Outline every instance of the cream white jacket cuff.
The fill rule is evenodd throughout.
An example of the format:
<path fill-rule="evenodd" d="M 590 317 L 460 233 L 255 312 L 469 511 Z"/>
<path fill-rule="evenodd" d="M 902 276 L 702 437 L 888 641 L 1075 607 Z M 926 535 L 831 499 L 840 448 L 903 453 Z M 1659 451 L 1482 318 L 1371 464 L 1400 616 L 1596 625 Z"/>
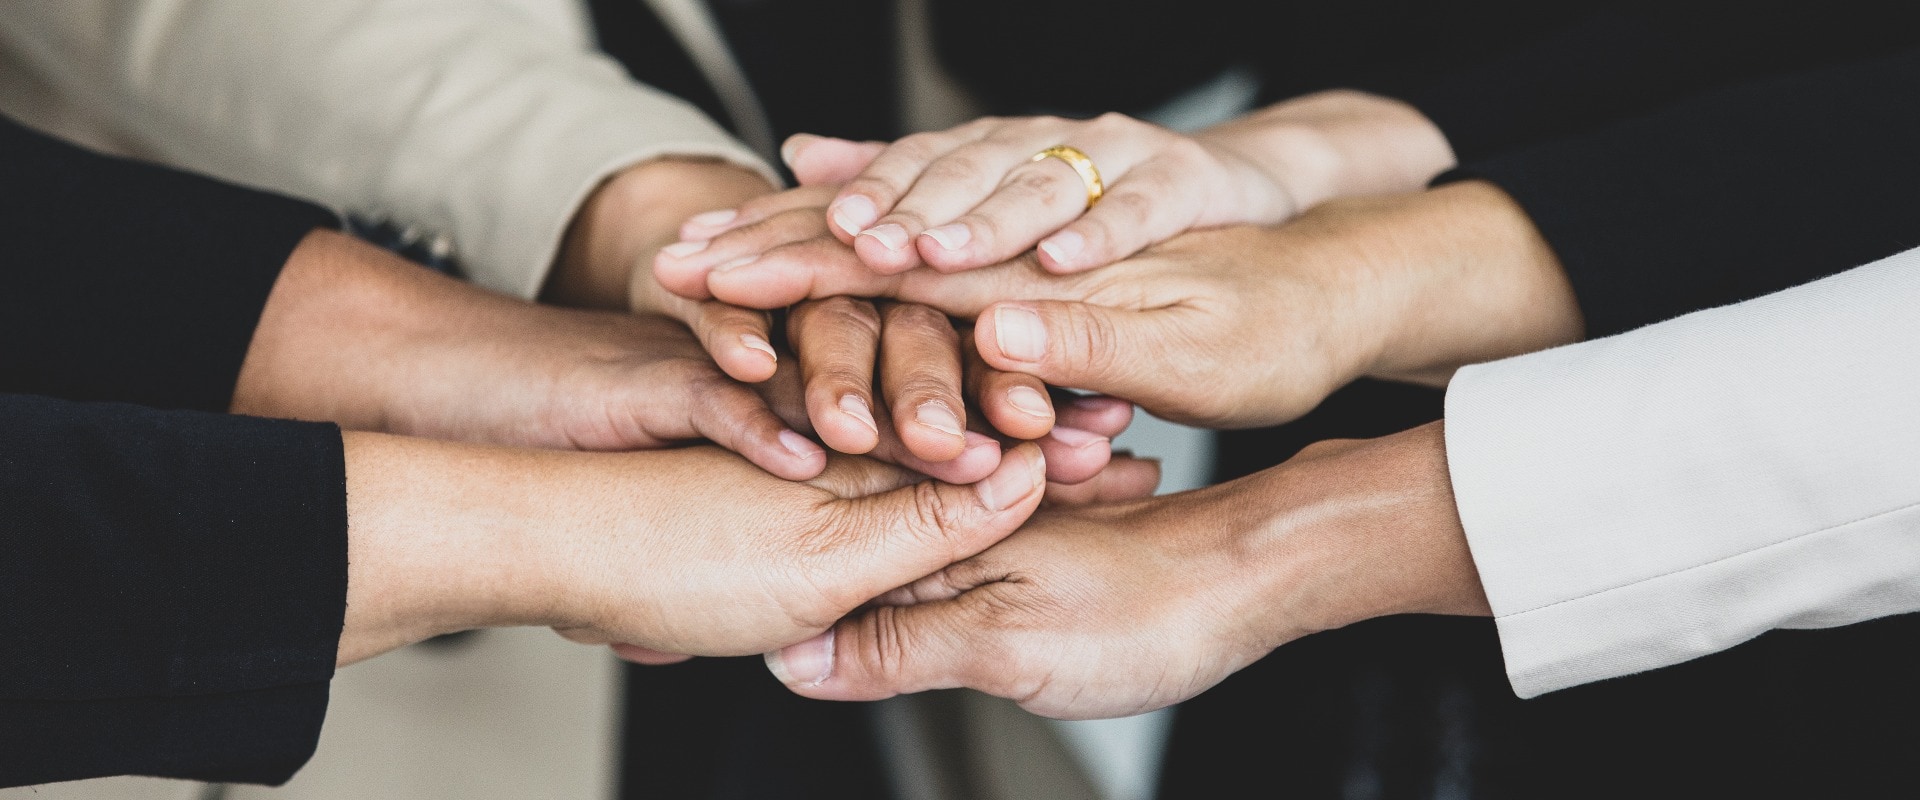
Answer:
<path fill-rule="evenodd" d="M 1511 685 L 1521 697 L 1669 665 L 1726 649 L 1774 628 L 1826 628 L 1920 609 L 1920 251 L 1911 251 L 1834 277 L 1737 305 L 1707 310 L 1624 334 L 1464 369 L 1453 380 L 1446 398 L 1446 443 L 1452 480 L 1469 544 L 1493 609 Z"/>

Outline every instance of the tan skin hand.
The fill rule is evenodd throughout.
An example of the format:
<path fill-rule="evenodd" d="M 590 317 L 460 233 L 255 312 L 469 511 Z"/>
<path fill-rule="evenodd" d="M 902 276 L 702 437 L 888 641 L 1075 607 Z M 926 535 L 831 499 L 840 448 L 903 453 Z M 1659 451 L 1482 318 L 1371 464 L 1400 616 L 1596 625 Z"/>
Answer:
<path fill-rule="evenodd" d="M 1439 423 L 1381 439 L 1318 445 L 1278 468 L 1206 489 L 1112 506 L 1042 512 L 1013 536 L 982 553 L 881 598 L 883 604 L 835 626 L 829 671 L 824 637 L 785 649 L 768 660 L 798 693 L 820 699 L 867 700 L 938 688 L 966 687 L 1017 700 L 1029 711 L 1056 718 L 1114 717 L 1141 713 L 1191 698 L 1274 649 L 1303 636 L 1378 616 L 1406 613 L 1485 615 L 1490 613 L 1453 506 Z"/>
<path fill-rule="evenodd" d="M 1361 375 L 1442 384 L 1458 366 L 1577 340 L 1584 324 L 1560 265 L 1523 210 L 1499 189 L 1483 182 L 1466 182 L 1416 194 L 1332 201 L 1285 225 L 1192 232 L 1101 270 L 1054 276 L 1028 258 L 950 275 L 922 269 L 890 276 L 873 273 L 840 242 L 820 237 L 775 247 L 743 264 L 707 273 L 707 288 L 720 299 L 749 306 L 776 306 L 802 298 L 840 295 L 889 297 L 928 304 L 955 316 L 978 318 L 975 339 L 984 362 L 996 368 L 1126 398 L 1165 418 L 1215 427 L 1242 427 L 1287 421 L 1313 408 L 1327 394 Z M 786 212 L 736 234 L 738 239 L 783 238 L 806 223 L 804 212 Z M 713 248 L 735 247 L 724 235 Z"/>
<path fill-rule="evenodd" d="M 349 564 L 347 614 L 338 662 L 348 664 L 437 634 L 479 627 L 543 624 L 581 643 L 628 642 L 650 650 L 701 655 L 740 655 L 760 652 L 814 636 L 874 596 L 978 552 L 1013 531 L 1040 503 L 1045 469 L 1035 445 L 1011 451 L 993 475 L 973 486 L 942 485 L 869 459 L 839 456 L 820 477 L 804 483 L 782 481 L 717 448 L 606 454 L 520 450 L 355 433 L 346 436 Z"/>

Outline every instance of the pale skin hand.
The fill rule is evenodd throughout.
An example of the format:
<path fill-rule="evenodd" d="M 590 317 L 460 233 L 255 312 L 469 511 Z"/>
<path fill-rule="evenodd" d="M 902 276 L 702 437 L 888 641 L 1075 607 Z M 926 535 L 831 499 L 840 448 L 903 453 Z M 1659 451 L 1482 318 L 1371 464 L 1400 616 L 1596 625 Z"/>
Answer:
<path fill-rule="evenodd" d="M 855 248 L 865 265 L 890 275 L 921 265 L 952 272 L 1000 263 L 1036 247 L 1039 264 L 1064 274 L 1106 265 L 1189 229 L 1242 224 L 1276 224 L 1330 198 L 1415 191 L 1455 162 L 1444 135 L 1417 110 L 1394 99 L 1338 89 L 1295 98 L 1189 136 L 1115 113 L 1087 121 L 1046 117 L 980 119 L 950 130 L 911 135 L 887 146 L 802 135 L 789 140 L 782 153 L 804 186 L 845 184 L 827 207 L 833 235 Z M 1099 171 L 1107 192 L 1091 209 L 1085 180 L 1060 160 L 1030 161 L 1037 152 L 1064 143 L 1085 152 Z M 847 174 L 852 164 L 865 164 L 849 182 Z"/>
<path fill-rule="evenodd" d="M 1453 505 L 1439 422 L 1378 440 L 1321 444 L 1280 466 L 1225 485 L 1113 506 L 1041 511 L 1017 533 L 984 552 L 882 597 L 880 605 L 837 624 L 831 632 L 768 655 L 772 672 L 798 694 L 819 699 L 870 700 L 931 689 L 965 687 L 1016 700 L 1029 711 L 1054 718 L 1105 718 L 1143 713 L 1193 697 L 1278 647 L 1303 636 L 1379 616 L 1406 613 L 1489 615 L 1490 611 Z"/>
<path fill-rule="evenodd" d="M 813 304 L 802 303 L 788 322 L 787 337 L 799 350 L 798 366 L 810 400 L 834 391 L 834 404 L 809 403 L 812 418 L 801 426 L 818 430 L 827 446 L 846 453 L 871 453 L 892 437 L 905 444 L 891 460 L 915 466 L 943 479 L 969 482 L 991 470 L 999 455 L 999 445 L 986 435 L 969 431 L 969 399 L 990 421 L 1009 425 L 995 431 L 1016 440 L 1045 439 L 1057 482 L 1078 483 L 1107 464 L 1106 441 L 1125 428 L 1067 429 L 1058 437 L 1047 436 L 1056 419 L 1043 387 L 1035 378 L 1001 375 L 978 359 L 966 366 L 967 383 L 979 391 L 965 395 L 959 378 L 964 353 L 958 348 L 937 346 L 953 332 L 941 315 L 893 312 L 881 335 L 864 348 L 834 326 L 843 321 L 830 314 L 806 313 Z M 699 237 L 727 229 L 735 212 L 727 210 L 752 198 L 777 197 L 763 178 L 746 170 L 715 162 L 662 159 L 634 166 L 607 180 L 579 210 L 543 297 L 552 302 L 597 309 L 626 308 L 642 314 L 663 314 L 685 322 L 726 374 L 747 384 L 769 381 L 784 369 L 767 314 L 702 299 L 689 300 L 666 291 L 651 269 L 656 258 L 667 259 L 701 243 Z M 875 404 L 870 385 L 855 393 L 847 387 L 846 376 L 879 373 L 887 402 Z M 877 423 L 891 418 L 895 423 L 890 436 L 881 436 Z M 896 369 L 875 361 L 889 356 Z"/>
<path fill-rule="evenodd" d="M 1012 450 L 991 476 L 972 486 L 942 485 L 863 457 L 838 456 L 822 475 L 803 484 L 781 480 L 719 449 L 705 447 L 646 453 L 591 453 L 521 450 L 351 432 L 346 437 L 349 566 L 347 612 L 338 659 L 343 666 L 438 634 L 481 627 L 550 625 L 577 642 L 628 642 L 647 650 L 718 656 L 760 653 L 816 635 L 877 594 L 980 551 L 1014 530 L 1041 502 L 1045 466 L 1034 444 Z"/>
<path fill-rule="evenodd" d="M 744 306 L 773 307 L 811 296 L 880 296 L 924 303 L 952 315 L 976 318 L 975 341 L 983 361 L 996 368 L 1131 400 L 1160 417 L 1211 427 L 1247 427 L 1288 421 L 1313 408 L 1329 393 L 1361 375 L 1442 384 L 1456 367 L 1578 340 L 1584 324 L 1560 264 L 1522 209 L 1497 187 L 1473 180 L 1421 193 L 1329 202 L 1286 225 L 1191 232 L 1107 268 L 1068 275 L 1053 275 L 1029 258 L 950 275 L 922 269 L 893 275 L 875 274 L 835 238 L 803 233 L 821 228 L 817 210 L 787 210 L 719 237 L 710 248 L 731 253 L 773 245 L 745 262 L 673 273 L 682 281 L 704 274 L 706 294 Z"/>

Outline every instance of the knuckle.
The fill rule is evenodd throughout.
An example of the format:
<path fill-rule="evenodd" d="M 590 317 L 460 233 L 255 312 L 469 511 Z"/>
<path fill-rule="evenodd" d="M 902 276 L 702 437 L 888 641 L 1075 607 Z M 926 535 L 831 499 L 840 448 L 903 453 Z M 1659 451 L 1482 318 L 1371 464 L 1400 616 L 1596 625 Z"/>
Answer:
<path fill-rule="evenodd" d="M 1055 169 L 1045 163 L 1029 165 L 1012 173 L 1002 185 L 1001 192 L 1017 201 L 1035 202 L 1049 209 L 1059 206 L 1070 199 L 1084 203 L 1084 195 L 1075 177 L 1071 187 L 1066 169 Z"/>
<path fill-rule="evenodd" d="M 962 148 L 946 155 L 930 164 L 923 175 L 923 180 L 952 184 L 969 184 L 981 182 L 982 176 L 987 175 L 990 168 L 975 148 Z"/>
<path fill-rule="evenodd" d="M 888 329 L 901 328 L 918 331 L 937 333 L 950 339 L 956 335 L 954 327 L 950 319 L 943 313 L 934 308 L 916 303 L 897 303 L 889 306 L 885 313 L 885 324 Z"/>
<path fill-rule="evenodd" d="M 945 564 L 959 559 L 963 531 L 954 518 L 956 511 L 932 481 L 916 484 L 913 491 L 914 524 L 912 528 L 919 542 L 925 546 Z"/>

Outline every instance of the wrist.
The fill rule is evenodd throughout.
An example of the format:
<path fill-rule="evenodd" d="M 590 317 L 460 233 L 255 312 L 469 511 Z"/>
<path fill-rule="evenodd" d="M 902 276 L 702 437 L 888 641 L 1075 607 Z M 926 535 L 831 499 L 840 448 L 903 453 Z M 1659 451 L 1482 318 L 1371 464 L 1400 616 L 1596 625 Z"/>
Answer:
<path fill-rule="evenodd" d="M 1376 440 L 1327 443 L 1308 449 L 1272 473 L 1281 512 L 1274 516 L 1274 563 L 1281 564 L 1269 586 L 1271 616 L 1297 627 L 1291 635 L 1327 630 L 1378 617 L 1412 613 L 1485 616 L 1491 613 L 1454 504 L 1445 457 L 1443 424 L 1436 422 Z"/>
<path fill-rule="evenodd" d="M 547 624 L 564 617 L 549 537 L 535 530 L 555 512 L 538 492 L 528 490 L 527 474 L 539 474 L 538 453 L 366 433 L 345 434 L 349 531 L 348 611 L 338 659 L 343 665 L 443 633 L 486 627 Z"/>
<path fill-rule="evenodd" d="M 581 307 L 648 312 L 660 312 L 652 290 L 651 261 L 655 251 L 678 240 L 679 227 L 694 214 L 735 207 L 775 188 L 756 172 L 722 162 L 663 157 L 629 167 L 605 180 L 582 204 L 564 238 L 555 265 L 542 292 L 542 300 Z"/>
<path fill-rule="evenodd" d="M 1457 162 L 1443 132 L 1415 107 L 1395 99 L 1352 90 L 1328 90 L 1280 102 L 1197 134 L 1195 139 L 1234 154 L 1254 165 L 1292 198 L 1296 207 L 1282 219 L 1334 198 L 1416 191 Z"/>
<path fill-rule="evenodd" d="M 1367 209 L 1360 235 L 1376 242 L 1378 294 L 1392 299 L 1381 326 L 1378 352 L 1366 372 L 1375 377 L 1444 386 L 1456 368 L 1578 341 L 1583 337 L 1584 320 L 1559 260 L 1523 208 L 1501 189 L 1483 181 L 1465 181 L 1422 192 L 1388 198 Z"/>

